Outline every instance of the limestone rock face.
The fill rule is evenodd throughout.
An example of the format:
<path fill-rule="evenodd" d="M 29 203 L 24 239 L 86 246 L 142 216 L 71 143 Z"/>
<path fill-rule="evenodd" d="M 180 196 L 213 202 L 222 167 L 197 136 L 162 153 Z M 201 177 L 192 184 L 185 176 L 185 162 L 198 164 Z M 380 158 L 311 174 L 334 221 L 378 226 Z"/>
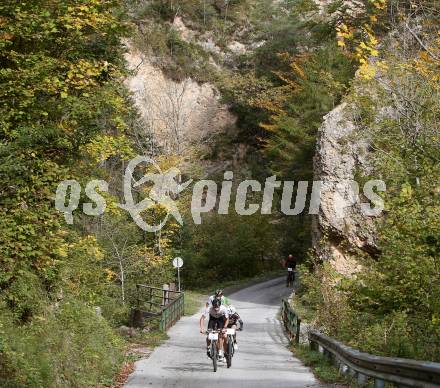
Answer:
<path fill-rule="evenodd" d="M 234 125 L 236 120 L 235 116 L 231 114 L 228 108 L 220 102 L 220 96 L 218 90 L 212 85 L 208 83 L 200 84 L 190 78 L 185 79 L 179 82 L 170 79 L 144 55 L 133 47 L 127 42 L 127 52 L 125 56 L 131 75 L 126 81 L 126 85 L 131 92 L 136 106 L 143 121 L 145 132 L 153 136 L 156 143 L 160 145 L 165 154 L 170 153 L 184 154 L 193 145 L 201 145 L 217 133 L 223 132 L 229 127 Z"/>
<path fill-rule="evenodd" d="M 312 234 L 313 246 L 318 257 L 323 260 L 329 260 L 337 271 L 346 275 L 351 275 L 361 269 L 361 264 L 354 259 L 353 251 L 357 248 L 374 256 L 378 252 L 375 240 L 374 218 L 366 215 L 361 209 L 361 203 L 369 203 L 362 193 L 364 189 L 359 181 L 359 194 L 354 183 L 358 175 L 368 175 L 370 168 L 368 164 L 368 144 L 355 139 L 354 134 L 356 130 L 354 123 L 350 120 L 349 107 L 344 103 L 337 107 L 324 117 L 324 121 L 318 132 L 316 150 L 314 160 L 314 180 L 322 182 L 321 196 L 319 214 L 313 216 L 312 223 Z"/>

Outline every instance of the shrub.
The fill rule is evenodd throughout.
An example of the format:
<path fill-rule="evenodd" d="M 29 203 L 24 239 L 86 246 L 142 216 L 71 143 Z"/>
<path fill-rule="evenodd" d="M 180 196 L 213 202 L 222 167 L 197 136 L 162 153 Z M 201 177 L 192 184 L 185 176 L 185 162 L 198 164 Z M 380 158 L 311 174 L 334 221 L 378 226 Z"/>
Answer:
<path fill-rule="evenodd" d="M 16 321 L 2 307 L 0 319 L 0 341 L 1 345 L 0 354 L 0 385 L 12 387 L 63 387 L 68 386 L 73 387 L 98 386 L 103 380 L 111 378 L 123 357 L 123 342 L 113 332 L 104 318 L 97 316 L 94 310 L 80 302 L 71 299 L 64 301 L 57 307 L 35 319 L 32 323 L 18 326 Z"/>

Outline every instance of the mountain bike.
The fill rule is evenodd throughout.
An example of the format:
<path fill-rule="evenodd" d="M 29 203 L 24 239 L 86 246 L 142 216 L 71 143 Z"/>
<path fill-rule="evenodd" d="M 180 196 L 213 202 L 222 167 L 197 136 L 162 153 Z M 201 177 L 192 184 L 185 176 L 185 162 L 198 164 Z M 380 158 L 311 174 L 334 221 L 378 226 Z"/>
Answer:
<path fill-rule="evenodd" d="M 234 337 L 236 330 L 233 328 L 228 328 L 226 329 L 227 341 L 227 351 L 225 355 L 227 364 L 227 368 L 230 368 L 232 363 L 232 358 L 234 354 L 235 351 L 234 346 Z"/>
<path fill-rule="evenodd" d="M 292 287 L 295 279 L 295 272 L 293 268 L 288 268 L 287 281 L 287 287 Z"/>
<path fill-rule="evenodd" d="M 210 353 L 209 357 L 212 359 L 214 372 L 218 371 L 217 370 L 218 354 L 218 341 L 220 330 L 213 330 L 209 329 L 207 333 L 207 337 L 210 341 Z"/>

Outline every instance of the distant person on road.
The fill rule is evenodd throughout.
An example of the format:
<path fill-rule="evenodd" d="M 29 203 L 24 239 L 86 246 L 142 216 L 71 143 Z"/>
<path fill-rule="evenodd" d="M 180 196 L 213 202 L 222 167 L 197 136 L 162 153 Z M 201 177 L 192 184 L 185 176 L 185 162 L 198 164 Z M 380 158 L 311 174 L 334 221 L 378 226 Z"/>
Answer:
<path fill-rule="evenodd" d="M 233 328 L 236 330 L 242 331 L 243 329 L 243 322 L 240 316 L 233 305 L 229 305 L 228 307 L 229 319 L 229 323 L 227 327 L 229 328 Z M 235 332 L 234 337 L 234 350 L 238 350 L 237 336 Z M 240 327 L 237 327 L 239 323 Z"/>
<path fill-rule="evenodd" d="M 205 310 L 200 319 L 199 323 L 200 329 L 200 333 L 205 334 L 204 325 L 205 320 L 209 315 L 208 330 L 220 330 L 218 343 L 219 351 L 219 361 L 222 361 L 224 357 L 224 347 L 226 346 L 226 342 L 224 340 L 225 336 L 224 333 L 229 323 L 229 315 L 228 310 L 225 305 L 221 305 L 221 301 L 218 299 L 214 299 L 211 306 Z M 210 341 L 207 337 L 207 354 L 210 358 Z"/>
<path fill-rule="evenodd" d="M 220 300 L 221 304 L 221 305 L 225 306 L 229 305 L 229 299 L 223 295 L 223 290 L 221 289 L 217 289 L 215 293 L 209 297 L 207 302 L 206 303 L 206 308 L 210 307 L 212 306 L 212 302 L 216 299 Z"/>
<path fill-rule="evenodd" d="M 288 272 L 287 277 L 287 287 L 292 287 L 295 279 L 295 272 L 297 264 L 296 260 L 293 256 L 292 254 L 289 254 L 285 262 L 285 268 L 286 266 Z"/>

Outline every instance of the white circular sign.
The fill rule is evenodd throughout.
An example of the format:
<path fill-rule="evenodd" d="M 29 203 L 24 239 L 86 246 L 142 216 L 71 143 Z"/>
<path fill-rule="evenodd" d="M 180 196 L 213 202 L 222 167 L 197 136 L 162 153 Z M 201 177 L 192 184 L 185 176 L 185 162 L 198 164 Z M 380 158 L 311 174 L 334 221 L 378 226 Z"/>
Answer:
<path fill-rule="evenodd" d="M 183 265 L 183 259 L 181 257 L 177 257 L 173 259 L 173 264 L 174 268 L 181 268 Z"/>

